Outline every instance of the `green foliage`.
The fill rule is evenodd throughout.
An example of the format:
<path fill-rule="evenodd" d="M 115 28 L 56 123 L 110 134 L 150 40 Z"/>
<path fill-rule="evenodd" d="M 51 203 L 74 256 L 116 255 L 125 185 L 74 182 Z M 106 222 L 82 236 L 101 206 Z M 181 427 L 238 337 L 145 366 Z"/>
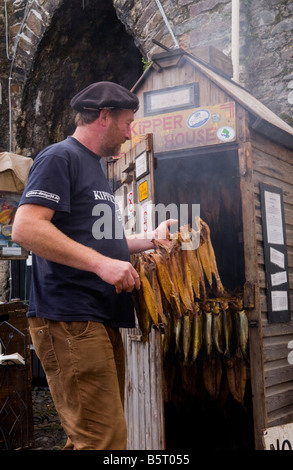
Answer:
<path fill-rule="evenodd" d="M 152 62 L 148 61 L 143 57 L 142 56 L 143 71 L 145 71 L 151 63 Z"/>

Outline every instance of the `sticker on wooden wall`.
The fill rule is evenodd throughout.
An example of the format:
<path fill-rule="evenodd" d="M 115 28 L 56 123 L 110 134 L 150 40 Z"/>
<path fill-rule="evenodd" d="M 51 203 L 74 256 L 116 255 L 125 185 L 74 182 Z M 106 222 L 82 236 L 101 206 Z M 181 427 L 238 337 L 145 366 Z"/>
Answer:
<path fill-rule="evenodd" d="M 148 195 L 148 186 L 147 181 L 145 181 L 139 185 L 139 200 L 140 202 L 146 199 L 147 199 Z"/>
<path fill-rule="evenodd" d="M 127 200 L 128 218 L 129 218 L 133 217 L 134 213 L 134 206 L 133 193 L 131 190 L 127 195 Z"/>

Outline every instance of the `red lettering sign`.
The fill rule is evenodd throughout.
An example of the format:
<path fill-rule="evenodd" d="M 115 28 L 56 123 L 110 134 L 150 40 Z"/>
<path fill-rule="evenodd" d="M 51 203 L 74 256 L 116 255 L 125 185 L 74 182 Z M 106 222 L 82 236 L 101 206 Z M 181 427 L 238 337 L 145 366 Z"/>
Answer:
<path fill-rule="evenodd" d="M 197 146 L 211 145 L 223 143 L 225 140 L 221 139 L 222 132 L 227 131 L 225 126 L 229 126 L 227 130 L 232 131 L 232 136 L 228 141 L 233 140 L 236 134 L 235 129 L 236 122 L 235 115 L 235 102 L 229 102 L 205 108 L 190 109 L 138 119 L 133 122 L 131 127 L 132 135 L 132 145 L 139 141 L 139 137 L 149 133 L 154 134 L 154 147 L 155 152 L 160 152 L 168 150 L 173 150 L 196 147 Z M 123 152 L 130 148 L 129 144 L 122 148 Z M 205 113 L 206 118 L 202 120 L 202 112 Z M 196 118 L 192 120 L 189 119 L 192 115 Z"/>

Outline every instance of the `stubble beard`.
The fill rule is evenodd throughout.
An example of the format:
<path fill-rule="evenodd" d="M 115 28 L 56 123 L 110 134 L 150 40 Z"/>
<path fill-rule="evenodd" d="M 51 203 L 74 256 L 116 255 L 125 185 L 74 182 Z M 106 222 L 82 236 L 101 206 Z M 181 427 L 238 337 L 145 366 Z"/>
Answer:
<path fill-rule="evenodd" d="M 121 142 L 117 143 L 117 138 L 116 141 L 112 141 L 116 139 L 111 136 L 115 136 L 115 134 L 120 130 L 116 128 L 118 127 L 117 126 L 115 122 L 112 126 L 111 133 L 110 131 L 106 137 L 105 135 L 105 137 L 102 148 L 103 153 L 102 156 L 106 158 L 110 158 L 110 157 L 119 155 L 121 148 L 122 143 Z"/>
<path fill-rule="evenodd" d="M 108 146 L 103 149 L 102 155 L 104 158 L 108 158 L 118 156 L 120 152 L 121 148 L 121 144 L 117 145 L 112 147 Z"/>

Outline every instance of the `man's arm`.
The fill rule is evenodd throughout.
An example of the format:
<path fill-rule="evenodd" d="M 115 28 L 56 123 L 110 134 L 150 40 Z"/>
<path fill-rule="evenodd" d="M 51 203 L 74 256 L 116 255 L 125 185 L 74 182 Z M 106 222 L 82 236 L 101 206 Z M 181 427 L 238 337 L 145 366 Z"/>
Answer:
<path fill-rule="evenodd" d="M 108 258 L 95 250 L 85 246 L 71 239 L 54 226 L 51 221 L 54 214 L 54 211 L 46 207 L 32 204 L 24 204 L 17 209 L 13 225 L 12 238 L 15 242 L 39 256 L 53 262 L 66 265 L 74 268 L 95 273 L 105 281 L 115 286 L 118 294 L 123 290 L 130 291 L 141 286 L 137 272 L 129 262 Z"/>
<path fill-rule="evenodd" d="M 154 248 L 153 239 L 160 240 L 160 242 L 165 243 L 167 246 L 170 245 L 170 233 L 169 229 L 172 224 L 178 224 L 178 220 L 174 219 L 168 219 L 160 224 L 153 232 L 148 232 L 144 234 L 137 234 L 127 237 L 127 241 L 129 250 L 131 254 L 137 253 L 148 250 Z"/>

